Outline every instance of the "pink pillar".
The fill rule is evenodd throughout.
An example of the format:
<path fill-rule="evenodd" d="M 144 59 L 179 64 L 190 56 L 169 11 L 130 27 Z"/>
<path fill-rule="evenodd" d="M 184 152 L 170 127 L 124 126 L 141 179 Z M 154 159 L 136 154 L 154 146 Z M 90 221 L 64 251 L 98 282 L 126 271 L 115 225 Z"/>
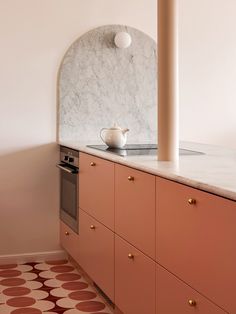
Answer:
<path fill-rule="evenodd" d="M 178 76 L 178 0 L 158 0 L 158 160 L 163 161 L 177 161 L 179 157 L 179 144 L 178 109 L 179 100 L 178 89 L 179 91 Z"/>

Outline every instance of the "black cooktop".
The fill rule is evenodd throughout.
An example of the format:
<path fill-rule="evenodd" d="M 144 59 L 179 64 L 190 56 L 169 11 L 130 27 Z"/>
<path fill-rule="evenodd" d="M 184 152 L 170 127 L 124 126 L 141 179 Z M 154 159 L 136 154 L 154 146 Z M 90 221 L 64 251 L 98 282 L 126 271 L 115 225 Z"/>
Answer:
<path fill-rule="evenodd" d="M 123 157 L 128 156 L 149 155 L 156 155 L 157 153 L 157 144 L 127 144 L 122 148 L 109 148 L 108 146 L 104 145 L 87 145 L 87 147 L 88 147 L 115 154 Z M 179 149 L 179 154 L 182 155 L 201 155 L 204 153 L 185 149 Z"/>

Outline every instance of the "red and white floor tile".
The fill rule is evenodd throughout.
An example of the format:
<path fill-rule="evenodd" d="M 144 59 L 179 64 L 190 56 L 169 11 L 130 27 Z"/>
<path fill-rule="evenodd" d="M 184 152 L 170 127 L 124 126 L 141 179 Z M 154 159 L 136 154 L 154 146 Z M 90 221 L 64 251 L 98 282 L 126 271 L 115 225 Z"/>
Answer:
<path fill-rule="evenodd" d="M 90 286 L 79 272 L 65 259 L 60 261 L 54 261 L 5 265 L 0 265 L 0 314 L 83 314 L 87 313 L 92 314 L 98 313 L 103 314 L 108 314 L 112 313 L 97 293 L 92 286 Z"/>

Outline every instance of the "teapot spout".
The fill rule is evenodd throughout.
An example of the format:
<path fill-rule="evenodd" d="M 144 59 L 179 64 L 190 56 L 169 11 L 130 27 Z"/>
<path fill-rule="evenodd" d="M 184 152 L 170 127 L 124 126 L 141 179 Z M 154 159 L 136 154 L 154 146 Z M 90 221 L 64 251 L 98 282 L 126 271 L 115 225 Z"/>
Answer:
<path fill-rule="evenodd" d="M 124 135 L 130 130 L 127 128 L 123 129 L 122 130 L 123 135 Z"/>

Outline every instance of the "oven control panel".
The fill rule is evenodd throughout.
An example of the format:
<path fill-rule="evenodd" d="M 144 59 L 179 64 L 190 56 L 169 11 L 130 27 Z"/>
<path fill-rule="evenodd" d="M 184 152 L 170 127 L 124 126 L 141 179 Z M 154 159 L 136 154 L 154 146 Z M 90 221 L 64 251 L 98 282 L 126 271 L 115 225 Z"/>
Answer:
<path fill-rule="evenodd" d="M 71 165 L 77 167 L 79 167 L 79 152 L 75 150 L 65 147 L 61 146 L 60 151 L 60 161 Z"/>

